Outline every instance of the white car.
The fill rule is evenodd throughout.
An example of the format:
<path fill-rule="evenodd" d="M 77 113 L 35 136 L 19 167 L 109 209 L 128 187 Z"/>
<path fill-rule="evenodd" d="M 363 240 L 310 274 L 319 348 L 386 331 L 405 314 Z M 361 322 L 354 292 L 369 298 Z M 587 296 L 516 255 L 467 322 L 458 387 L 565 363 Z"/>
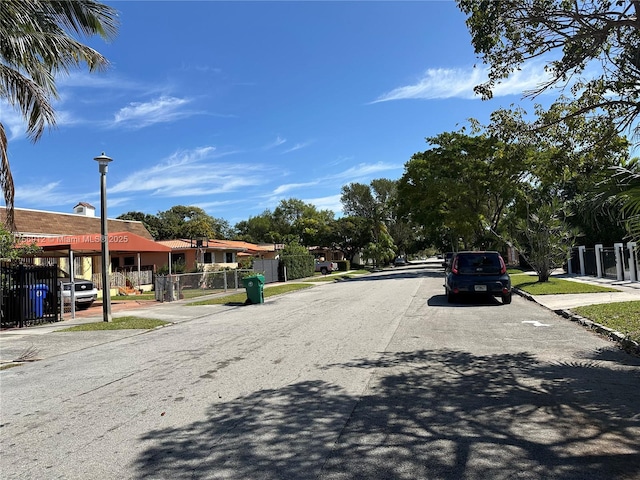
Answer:
<path fill-rule="evenodd" d="M 74 290 L 75 304 L 77 309 L 82 310 L 89 308 L 97 298 L 98 292 L 93 283 L 93 282 L 83 279 L 75 278 L 73 282 L 75 286 Z M 71 304 L 71 286 L 72 284 L 69 275 L 59 268 L 58 282 L 64 304 Z"/>

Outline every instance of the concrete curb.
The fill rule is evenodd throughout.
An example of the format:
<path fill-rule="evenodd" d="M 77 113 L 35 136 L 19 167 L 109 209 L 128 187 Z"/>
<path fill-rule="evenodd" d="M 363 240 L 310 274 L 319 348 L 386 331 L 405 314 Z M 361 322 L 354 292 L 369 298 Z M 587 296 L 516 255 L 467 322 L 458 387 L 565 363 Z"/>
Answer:
<path fill-rule="evenodd" d="M 561 309 L 555 310 L 550 310 L 559 315 L 597 332 L 598 333 L 607 337 L 616 342 L 627 352 L 635 355 L 640 356 L 640 344 L 630 339 L 622 333 L 614 330 L 574 313 L 570 310 Z M 513 291 L 525 299 L 538 303 L 532 295 L 517 288 L 513 288 Z"/>

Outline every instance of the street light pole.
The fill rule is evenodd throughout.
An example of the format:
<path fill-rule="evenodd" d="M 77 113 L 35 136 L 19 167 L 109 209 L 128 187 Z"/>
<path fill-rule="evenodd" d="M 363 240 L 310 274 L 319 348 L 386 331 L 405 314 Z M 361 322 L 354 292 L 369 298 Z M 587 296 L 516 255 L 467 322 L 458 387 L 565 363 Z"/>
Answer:
<path fill-rule="evenodd" d="M 103 322 L 112 322 L 111 312 L 110 291 L 109 268 L 108 263 L 109 255 L 108 238 L 107 215 L 106 180 L 106 174 L 108 171 L 108 164 L 113 160 L 103 152 L 100 156 L 94 158 L 99 164 L 99 171 L 101 175 L 101 181 L 100 185 L 101 189 L 101 256 L 103 303 Z"/>

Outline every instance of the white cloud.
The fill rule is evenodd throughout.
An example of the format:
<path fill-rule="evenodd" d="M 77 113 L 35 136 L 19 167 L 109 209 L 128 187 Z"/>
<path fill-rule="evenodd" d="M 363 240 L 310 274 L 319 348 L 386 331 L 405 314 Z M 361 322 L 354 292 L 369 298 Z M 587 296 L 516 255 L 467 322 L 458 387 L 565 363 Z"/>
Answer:
<path fill-rule="evenodd" d="M 278 137 L 272 142 L 263 147 L 264 150 L 269 150 L 273 148 L 277 147 L 287 142 L 287 140 L 280 137 L 281 136 L 276 136 Z"/>
<path fill-rule="evenodd" d="M 301 149 L 306 147 L 312 143 L 310 142 L 305 142 L 303 143 L 298 143 L 292 147 L 283 151 L 282 154 L 285 154 L 293 152 Z"/>
<path fill-rule="evenodd" d="M 7 102 L 0 100 L 0 111 L 2 116 L 1 119 L 8 141 L 10 141 L 27 136 L 26 135 L 26 124 L 19 111 Z"/>
<path fill-rule="evenodd" d="M 15 194 L 15 204 L 19 206 L 41 205 L 64 205 L 74 201 L 70 196 L 68 192 L 64 192 L 59 188 L 62 182 L 56 181 L 43 184 L 17 184 Z"/>
<path fill-rule="evenodd" d="M 474 93 L 473 88 L 487 80 L 487 68 L 449 69 L 440 68 L 438 69 L 428 69 L 417 83 L 398 87 L 382 95 L 370 103 L 376 103 L 394 100 L 413 99 L 437 99 L 456 98 L 469 99 L 480 98 Z M 526 91 L 534 89 L 549 78 L 542 62 L 531 62 L 524 65 L 521 70 L 515 72 L 507 79 L 498 84 L 494 90 L 494 97 L 522 94 Z"/>
<path fill-rule="evenodd" d="M 401 169 L 403 168 L 403 164 L 391 164 L 382 162 L 378 162 L 374 164 L 366 164 L 362 163 L 354 166 L 344 171 L 331 176 L 328 178 L 343 180 L 355 181 L 362 178 L 368 178 L 379 173 L 384 172 Z"/>
<path fill-rule="evenodd" d="M 56 78 L 56 84 L 61 88 L 87 88 L 123 90 L 150 91 L 148 87 L 140 83 L 131 81 L 125 78 L 116 75 L 111 72 L 101 73 L 91 73 L 84 71 L 73 71 L 66 75 L 58 75 Z"/>
<path fill-rule="evenodd" d="M 190 151 L 183 151 L 174 153 L 163 162 L 152 168 L 147 168 L 128 174 L 127 179 L 118 183 L 108 190 L 112 193 L 124 193 L 145 192 L 149 195 L 167 197 L 200 196 L 236 191 L 248 187 L 265 184 L 269 177 L 268 168 L 255 165 L 216 163 L 212 161 L 227 154 L 215 154 L 215 147 L 203 147 Z"/>
<path fill-rule="evenodd" d="M 316 181 L 303 183 L 295 183 L 282 185 L 276 188 L 272 193 L 272 195 L 281 195 L 293 190 L 294 190 L 311 186 L 319 185 L 319 180 Z"/>
<path fill-rule="evenodd" d="M 116 125 L 126 125 L 135 128 L 142 128 L 153 124 L 170 122 L 182 118 L 192 115 L 193 113 L 181 109 L 192 101 L 189 99 L 166 96 L 162 96 L 148 102 L 134 102 L 122 108 L 115 114 L 113 124 Z"/>
<path fill-rule="evenodd" d="M 326 196 L 325 197 L 313 198 L 304 200 L 304 202 L 314 205 L 318 210 L 329 210 L 333 211 L 336 216 L 342 216 L 342 212 L 341 193 L 336 195 Z"/>

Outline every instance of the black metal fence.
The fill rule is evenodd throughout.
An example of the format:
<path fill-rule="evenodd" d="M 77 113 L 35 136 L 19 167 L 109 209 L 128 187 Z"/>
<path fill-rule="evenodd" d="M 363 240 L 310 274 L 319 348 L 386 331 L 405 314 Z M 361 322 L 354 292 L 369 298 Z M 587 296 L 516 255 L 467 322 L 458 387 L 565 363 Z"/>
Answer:
<path fill-rule="evenodd" d="M 2 261 L 0 265 L 0 284 L 1 288 L 0 301 L 0 323 L 2 328 L 22 327 L 49 322 L 54 322 L 60 320 L 59 295 L 59 290 L 57 278 L 57 265 L 41 266 L 18 264 Z"/>
<path fill-rule="evenodd" d="M 611 247 L 612 248 L 603 248 L 601 251 L 601 257 L 602 273 L 603 277 L 608 278 L 617 279 L 617 270 L 616 253 L 615 248 Z M 623 271 L 624 269 L 624 256 L 621 256 L 623 263 Z"/>
<path fill-rule="evenodd" d="M 585 274 L 591 276 L 597 276 L 597 267 L 595 249 L 593 248 L 587 248 L 584 252 L 584 260 Z"/>

